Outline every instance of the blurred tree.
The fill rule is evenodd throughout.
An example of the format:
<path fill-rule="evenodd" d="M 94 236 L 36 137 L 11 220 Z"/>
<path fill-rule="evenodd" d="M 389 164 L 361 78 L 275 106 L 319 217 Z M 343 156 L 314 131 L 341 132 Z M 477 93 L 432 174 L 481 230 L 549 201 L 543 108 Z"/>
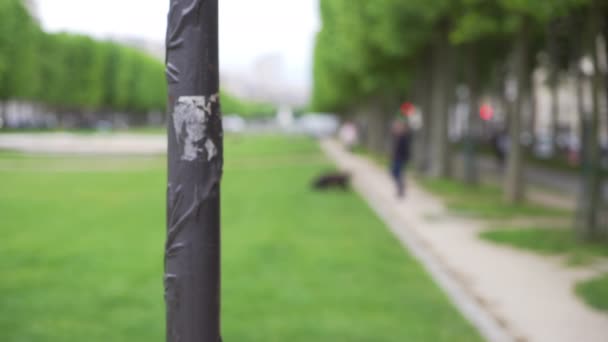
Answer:
<path fill-rule="evenodd" d="M 592 0 L 588 11 L 586 35 L 585 39 L 586 51 L 590 55 L 593 67 L 593 72 L 591 78 L 591 90 L 592 106 L 589 114 L 583 113 L 584 134 L 583 134 L 585 155 L 583 167 L 582 192 L 577 213 L 576 228 L 582 238 L 590 240 L 595 240 L 608 237 L 608 233 L 605 222 L 600 221 L 600 211 L 603 193 L 602 186 L 601 154 L 599 145 L 600 105 L 600 100 L 602 85 L 602 77 L 599 60 L 600 48 L 598 41 L 602 26 L 602 6 L 600 0 Z"/>
<path fill-rule="evenodd" d="M 431 109 L 432 113 L 431 136 L 432 145 L 431 150 L 431 167 L 430 174 L 437 178 L 446 178 L 451 176 L 451 163 L 453 159 L 450 151 L 449 132 L 448 128 L 450 120 L 450 105 L 454 102 L 455 96 L 454 92 L 455 86 L 455 65 L 456 53 L 454 48 L 449 40 L 449 34 L 451 30 L 451 21 L 447 18 L 438 24 L 439 28 L 436 31 L 437 36 L 433 39 L 435 43 L 433 47 L 433 71 L 431 77 L 432 86 Z"/>
<path fill-rule="evenodd" d="M 123 51 L 123 48 L 117 44 L 112 42 L 103 42 L 101 46 L 104 61 L 103 84 L 103 90 L 102 101 L 104 106 L 108 109 L 117 109 L 120 107 L 119 100 L 121 97 L 121 92 L 124 93 L 125 89 L 118 88 L 118 80 L 121 76 L 120 70 L 120 66 L 123 60 L 121 59 Z"/>
<path fill-rule="evenodd" d="M 478 138 L 478 129 L 480 125 L 478 111 L 483 86 L 488 87 L 491 83 L 492 69 L 502 62 L 502 56 L 508 53 L 505 48 L 507 36 L 504 31 L 504 17 L 502 9 L 495 1 L 481 0 L 460 0 L 457 9 L 453 11 L 454 23 L 453 29 L 450 34 L 450 40 L 462 50 L 461 64 L 458 68 L 465 72 L 461 76 L 463 83 L 467 85 L 469 112 L 468 111 L 464 143 L 464 181 L 472 186 L 479 183 L 479 175 L 475 143 Z"/>
<path fill-rule="evenodd" d="M 227 92 L 222 90 L 221 92 L 222 106 L 222 112 L 225 114 L 237 114 L 246 118 L 263 118 L 273 116 L 276 114 L 276 106 L 268 103 L 263 103 L 245 100 L 236 97 Z"/>
<path fill-rule="evenodd" d="M 79 35 L 66 35 L 61 36 L 63 50 L 62 59 L 66 66 L 65 88 L 64 97 L 66 101 L 66 105 L 76 110 L 91 110 L 99 107 L 103 98 L 103 89 L 102 85 L 103 73 L 103 55 L 95 41 L 88 37 Z"/>
<path fill-rule="evenodd" d="M 560 110 L 558 89 L 560 84 L 560 46 L 559 37 L 562 27 L 560 19 L 554 19 L 546 26 L 547 36 L 547 57 L 546 66 L 548 70 L 548 77 L 547 81 L 550 90 L 551 114 L 551 139 L 555 150 L 557 146 L 557 141 L 559 129 L 559 114 Z"/>
<path fill-rule="evenodd" d="M 398 102 L 407 97 L 413 98 L 422 110 L 425 125 L 421 132 L 424 144 L 416 143 L 417 165 L 424 169 L 430 162 L 432 174 L 439 177 L 449 176 L 451 156 L 447 128 L 450 123 L 449 108 L 453 105 L 456 86 L 460 83 L 467 84 L 469 108 L 465 144 L 467 148 L 465 180 L 473 185 L 477 180 L 473 140 L 475 130 L 480 124 L 477 114 L 480 96 L 487 95 L 503 100 L 504 124 L 508 127 L 509 143 L 504 190 L 505 200 L 510 203 L 521 202 L 525 196 L 523 133 L 529 132 L 534 143 L 536 130 L 536 95 L 533 77 L 540 52 L 544 50 L 544 68 L 550 72 L 547 79 L 552 95 L 552 136 L 557 139 L 559 107 L 557 91 L 561 75 L 578 64 L 585 54 L 590 54 L 591 48 L 581 46 L 580 29 L 598 21 L 595 37 L 608 35 L 608 23 L 602 24 L 602 18 L 608 17 L 608 4 L 600 0 L 559 0 L 545 1 L 523 0 L 379 0 L 371 2 L 336 0 L 321 0 L 321 14 L 323 26 L 317 37 L 314 67 L 313 109 L 361 115 L 371 147 L 376 150 L 386 138 L 387 123 Z M 587 129 L 585 143 L 589 164 L 599 167 L 597 132 L 598 121 Z M 586 189 L 597 188 L 595 177 L 585 174 Z M 596 67 L 594 75 L 595 84 L 600 84 L 597 79 L 600 69 Z M 589 8 L 594 8 L 596 19 L 591 20 Z M 593 200 L 588 207 L 592 211 L 598 206 Z M 593 116 L 584 122 L 593 122 Z M 588 40 L 594 40 L 588 32 Z"/>
<path fill-rule="evenodd" d="M 549 2 L 526 0 L 500 0 L 502 6 L 512 19 L 512 28 L 514 33 L 513 58 L 512 66 L 515 86 L 511 101 L 509 115 L 509 131 L 510 141 L 504 189 L 506 200 L 511 203 L 521 202 L 525 197 L 525 183 L 523 175 L 524 165 L 523 166 L 524 155 L 521 141 L 523 130 L 523 123 L 525 99 L 532 89 L 532 73 L 536 54 L 538 47 L 536 38 L 541 30 L 554 18 L 564 15 L 574 6 L 579 5 L 581 0 L 557 0 Z"/>
<path fill-rule="evenodd" d="M 317 47 L 315 53 L 315 61 L 313 105 L 315 110 L 323 111 L 352 112 L 355 107 L 365 108 L 368 114 L 364 116 L 369 147 L 377 151 L 383 151 L 386 144 L 387 123 L 396 112 L 400 103 L 410 91 L 411 71 L 415 69 L 414 63 L 421 47 L 427 44 L 432 25 L 438 20 L 437 9 L 449 2 L 441 0 L 432 0 L 434 6 L 429 6 L 428 1 L 412 0 L 408 1 L 382 0 L 375 2 L 350 2 L 342 0 L 322 0 L 321 5 L 321 14 L 324 25 L 317 38 Z"/>
<path fill-rule="evenodd" d="M 2 102 L 2 119 L 6 119 L 6 103 L 9 99 L 22 100 L 32 100 L 37 93 L 40 82 L 38 78 L 38 55 L 36 51 L 39 35 L 39 29 L 27 10 L 19 0 L 0 0 L 0 102 Z"/>
<path fill-rule="evenodd" d="M 6 117 L 5 104 L 10 100 L 43 104 L 54 109 L 58 112 L 87 113 L 91 114 L 101 110 L 122 111 L 132 115 L 154 111 L 164 111 L 166 106 L 166 88 L 163 63 L 141 52 L 115 43 L 98 41 L 86 36 L 62 33 L 58 34 L 49 34 L 42 32 L 20 0 L 0 0 L 0 97 L 2 118 Z"/>
<path fill-rule="evenodd" d="M 65 95 L 67 82 L 66 78 L 69 77 L 68 66 L 63 60 L 63 55 L 64 51 L 62 43 L 62 35 L 54 34 L 47 34 L 41 33 L 39 49 L 39 54 L 45 57 L 40 59 L 40 76 L 41 86 L 37 98 L 48 106 L 57 109 L 63 109 L 67 104 Z"/>

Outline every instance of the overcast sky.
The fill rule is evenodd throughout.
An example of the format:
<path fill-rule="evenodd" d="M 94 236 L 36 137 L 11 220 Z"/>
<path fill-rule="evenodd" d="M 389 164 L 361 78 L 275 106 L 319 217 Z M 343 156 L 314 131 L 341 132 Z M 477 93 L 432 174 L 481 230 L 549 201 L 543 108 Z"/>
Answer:
<path fill-rule="evenodd" d="M 222 67 L 226 69 L 243 69 L 249 66 L 257 57 L 270 54 L 279 54 L 283 56 L 285 67 L 289 73 L 288 78 L 295 81 L 303 82 L 310 80 L 312 52 L 315 34 L 319 27 L 318 10 L 318 0 L 220 0 L 220 55 Z M 37 0 L 38 13 L 44 28 L 49 31 L 69 31 L 89 34 L 101 38 L 112 36 L 120 36 L 142 38 L 160 42 L 164 41 L 169 0 Z"/>

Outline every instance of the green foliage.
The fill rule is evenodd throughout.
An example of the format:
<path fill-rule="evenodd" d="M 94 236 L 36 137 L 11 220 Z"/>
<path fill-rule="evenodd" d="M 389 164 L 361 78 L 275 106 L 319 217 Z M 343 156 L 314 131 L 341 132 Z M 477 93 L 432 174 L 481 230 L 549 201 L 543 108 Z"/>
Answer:
<path fill-rule="evenodd" d="M 553 18 L 565 15 L 572 9 L 582 5 L 590 3 L 591 0 L 557 0 L 545 1 L 523 0 L 501 0 L 499 1 L 505 10 L 520 15 L 530 16 L 537 20 L 545 22 Z"/>
<path fill-rule="evenodd" d="M 53 47 L 60 56 L 59 58 L 64 67 L 64 73 L 62 83 L 64 92 L 63 97 L 66 105 L 76 108 L 98 108 L 100 104 L 103 94 L 102 81 L 103 72 L 102 55 L 96 52 L 97 44 L 90 38 L 85 36 L 62 34 L 58 40 L 59 44 Z"/>
<path fill-rule="evenodd" d="M 276 113 L 276 108 L 274 105 L 265 103 L 259 103 L 240 99 L 222 90 L 221 95 L 221 101 L 222 113 L 227 114 L 237 114 L 246 118 L 257 118 L 274 116 Z"/>
<path fill-rule="evenodd" d="M 478 42 L 486 43 L 494 39 L 498 39 L 507 33 L 512 20 L 511 16 L 506 15 L 504 10 L 496 0 L 460 0 L 461 6 L 453 14 L 453 23 L 452 30 L 450 34 L 451 41 L 455 44 L 471 43 Z"/>
<path fill-rule="evenodd" d="M 417 58 L 434 38 L 433 28 L 442 20 L 442 13 L 452 7 L 452 2 L 447 0 L 412 0 L 408 1 L 394 0 L 380 0 L 372 2 L 336 0 L 323 0 L 321 3 L 322 29 L 318 35 L 315 53 L 313 106 L 316 111 L 340 111 L 361 103 L 372 97 L 379 96 L 385 98 L 400 97 L 408 90 Z"/>
<path fill-rule="evenodd" d="M 58 107 L 63 106 L 67 103 L 66 92 L 65 88 L 67 83 L 66 79 L 68 76 L 67 67 L 61 54 L 62 50 L 57 48 L 61 46 L 61 35 L 47 35 L 40 33 L 45 38 L 40 40 L 39 51 L 40 55 L 45 57 L 40 59 L 40 79 L 41 85 L 39 94 L 33 99 L 47 104 L 52 107 Z"/>
<path fill-rule="evenodd" d="M 163 63 L 141 51 L 109 41 L 98 41 L 86 36 L 63 33 L 55 34 L 47 34 L 42 31 L 19 0 L 0 0 L 0 101 L 15 99 L 42 103 L 60 111 L 112 111 L 136 114 L 151 112 L 164 112 L 167 106 L 167 88 Z M 222 96 L 224 112 L 240 114 L 246 116 L 269 116 L 275 113 L 275 106 L 243 101 L 223 92 Z"/>
<path fill-rule="evenodd" d="M 362 33 L 363 25 L 357 12 L 361 6 L 361 2 L 350 2 L 342 0 L 322 0 L 321 5 L 321 16 L 324 23 L 322 30 L 318 33 L 315 52 L 314 76 L 315 84 L 313 99 L 315 109 L 323 111 L 340 110 L 342 105 L 352 102 L 356 102 L 356 98 L 360 95 L 360 89 L 361 85 L 356 82 L 356 75 L 361 66 L 363 55 L 367 52 L 360 48 L 365 37 Z"/>
<path fill-rule="evenodd" d="M 56 34 L 48 34 L 41 31 L 37 22 L 33 20 L 20 0 L 0 0 L 0 100 L 15 99 L 43 103 L 55 108 L 87 111 L 110 110 L 137 113 L 143 113 L 151 111 L 164 111 L 166 107 L 166 85 L 163 63 L 137 50 L 109 42 L 101 42 L 85 36 L 64 33 Z"/>
<path fill-rule="evenodd" d="M 317 43 L 315 52 L 313 106 L 316 111 L 340 111 L 360 104 L 373 97 L 379 96 L 386 99 L 399 98 L 409 89 L 420 55 L 435 39 L 435 28 L 444 22 L 444 13 L 449 11 L 454 6 L 452 1 L 444 0 L 380 0 L 372 2 L 335 0 L 324 0 L 320 3 L 323 26 L 317 38 Z"/>
<path fill-rule="evenodd" d="M 42 77 L 45 88 L 40 97 L 42 101 L 63 108 L 98 110 L 111 110 L 135 113 L 143 113 L 151 111 L 163 111 L 166 107 L 166 84 L 163 63 L 140 51 L 110 42 L 98 42 L 88 37 L 61 33 L 46 35 L 45 43 L 40 46 L 46 57 L 42 69 Z"/>
<path fill-rule="evenodd" d="M 167 93 L 165 76 L 164 71 L 164 66 L 158 62 L 155 58 L 151 57 L 136 51 L 136 57 L 137 65 L 132 66 L 136 72 L 132 78 L 133 97 L 130 109 L 140 112 L 150 111 L 154 110 L 159 111 L 163 111 L 166 106 L 166 100 Z"/>
<path fill-rule="evenodd" d="M 587 263 L 598 257 L 608 257 L 608 247 L 604 244 L 579 241 L 573 232 L 568 230 L 556 228 L 505 228 L 483 232 L 481 235 L 482 238 L 499 244 L 512 246 L 518 248 L 532 251 L 543 254 L 552 255 L 567 255 L 569 264 L 578 264 Z"/>
<path fill-rule="evenodd" d="M 5 100 L 9 98 L 22 99 L 28 99 L 34 96 L 39 86 L 38 75 L 39 59 L 41 58 L 37 53 L 37 45 L 41 36 L 39 29 L 20 0 L 0 0 L 0 100 Z"/>
<path fill-rule="evenodd" d="M 525 217 L 567 217 L 570 213 L 568 211 L 560 210 L 530 203 L 514 204 L 507 204 L 503 199 L 502 193 L 500 188 L 492 185 L 481 185 L 477 187 L 472 187 L 463 183 L 454 180 L 432 179 L 422 178 L 419 183 L 427 190 L 436 195 L 443 197 L 449 209 L 456 213 L 464 215 L 490 219 L 503 219 Z"/>
<path fill-rule="evenodd" d="M 597 309 L 602 310 L 608 312 L 608 274 L 581 283 L 577 285 L 576 289 L 576 293 L 584 299 L 588 304 Z"/>
<path fill-rule="evenodd" d="M 544 26 L 553 19 L 570 15 L 573 11 L 589 4 L 591 0 L 553 0 L 549 1 L 519 0 L 381 0 L 372 1 L 321 0 L 321 15 L 323 26 L 317 37 L 314 62 L 314 84 L 312 105 L 316 111 L 342 111 L 358 106 L 379 94 L 402 97 L 416 87 L 415 76 L 424 66 L 424 61 L 429 59 L 434 43 L 447 33 L 453 45 L 463 45 L 463 50 L 474 49 L 477 59 L 475 63 L 479 68 L 481 83 L 488 83 L 493 69 L 508 63 L 509 51 L 521 23 L 526 19 L 532 23 L 531 34 L 537 50 L 545 44 L 541 38 Z M 422 72 L 424 78 L 429 78 L 429 71 Z M 467 62 L 466 58 L 459 63 L 464 66 Z"/>

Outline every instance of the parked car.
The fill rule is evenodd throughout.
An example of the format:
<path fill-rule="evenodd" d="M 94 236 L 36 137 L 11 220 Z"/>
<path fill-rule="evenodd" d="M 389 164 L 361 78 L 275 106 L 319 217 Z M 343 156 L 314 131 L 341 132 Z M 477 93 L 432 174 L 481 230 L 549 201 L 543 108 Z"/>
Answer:
<path fill-rule="evenodd" d="M 337 117 L 333 115 L 329 114 L 324 114 L 310 113 L 304 115 L 298 119 L 297 118 L 296 124 L 297 130 L 301 132 L 315 137 L 324 137 L 332 135 L 336 133 L 339 127 L 339 121 Z"/>
<path fill-rule="evenodd" d="M 538 135 L 535 141 L 534 148 L 534 155 L 539 158 L 544 159 L 549 159 L 555 154 L 553 141 L 551 137 L 547 135 Z"/>
<path fill-rule="evenodd" d="M 246 128 L 247 125 L 245 120 L 241 117 L 238 115 L 232 114 L 228 114 L 230 115 L 224 115 L 223 118 L 223 127 L 224 131 L 232 133 L 238 133 L 243 132 Z"/>

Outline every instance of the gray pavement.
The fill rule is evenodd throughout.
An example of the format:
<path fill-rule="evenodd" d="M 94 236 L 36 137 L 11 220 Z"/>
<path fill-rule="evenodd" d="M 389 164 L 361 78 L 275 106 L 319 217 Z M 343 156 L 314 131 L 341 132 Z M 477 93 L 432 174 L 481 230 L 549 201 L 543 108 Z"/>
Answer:
<path fill-rule="evenodd" d="M 157 155 L 166 153 L 167 147 L 166 137 L 161 135 L 130 134 L 126 133 L 116 134 L 82 134 L 60 133 L 10 133 L 6 134 L 0 134 L 0 149 L 11 150 L 30 153 L 67 154 L 93 154 L 130 155 L 134 154 L 141 155 Z"/>

